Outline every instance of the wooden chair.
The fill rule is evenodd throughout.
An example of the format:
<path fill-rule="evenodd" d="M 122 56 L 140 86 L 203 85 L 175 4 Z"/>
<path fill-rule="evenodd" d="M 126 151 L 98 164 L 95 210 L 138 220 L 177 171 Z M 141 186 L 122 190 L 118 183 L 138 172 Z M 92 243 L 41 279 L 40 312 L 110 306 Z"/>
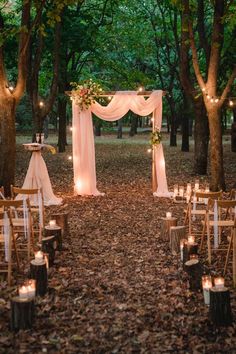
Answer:
<path fill-rule="evenodd" d="M 0 187 L 0 199 L 5 199 L 4 191 L 4 187 L 2 187 L 4 186 Z"/>
<path fill-rule="evenodd" d="M 189 232 L 190 235 L 192 233 L 193 221 L 193 217 L 195 220 L 195 217 L 199 223 L 199 217 L 201 220 L 205 219 L 207 207 L 208 200 L 209 198 L 214 199 L 220 199 L 222 195 L 222 191 L 216 192 L 203 192 L 197 191 L 199 192 L 192 192 L 188 205 L 186 213 L 185 223 L 186 225 L 188 220 Z M 195 234 L 199 233 L 202 236 L 205 232 L 205 222 L 203 225 L 203 231 L 201 232 L 196 232 L 195 230 Z"/>
<path fill-rule="evenodd" d="M 221 243 L 222 229 L 229 229 L 230 233 L 230 242 L 232 243 L 235 224 L 235 213 L 234 213 L 236 206 L 236 200 L 217 200 L 209 199 L 205 221 L 206 222 L 207 238 L 208 260 L 211 265 L 211 250 L 212 252 L 211 243 L 211 238 L 213 228 L 214 230 L 214 236 L 216 239 L 215 246 L 215 250 L 225 250 L 217 246 Z M 227 255 L 227 263 L 228 261 L 228 253 Z M 229 247 L 228 252 L 229 254 Z"/>
<path fill-rule="evenodd" d="M 29 199 L 31 207 L 31 212 L 34 220 L 33 224 L 34 224 L 35 229 L 33 230 L 39 234 L 39 239 L 41 242 L 42 236 L 42 232 L 44 228 L 45 222 L 45 216 L 44 207 L 43 194 L 42 189 L 25 189 L 17 187 L 11 185 L 11 193 L 12 199 L 22 198 L 26 197 Z M 39 198 L 41 198 L 41 203 L 40 202 Z M 37 223 L 37 227 L 35 227 L 35 226 Z"/>
<path fill-rule="evenodd" d="M 17 240 L 20 246 L 22 251 L 27 252 L 28 260 L 30 260 L 30 255 L 34 248 L 34 234 L 31 213 L 29 198 L 25 200 L 0 200 L 0 207 L 2 206 L 6 210 L 10 210 L 12 223 L 15 232 L 17 232 Z M 1 219 L 0 222 L 0 226 L 3 226 L 5 220 Z"/>
<path fill-rule="evenodd" d="M 0 273 L 7 273 L 7 276 L 8 286 L 12 285 L 11 284 L 11 277 L 13 265 L 12 258 L 12 250 L 14 249 L 15 252 L 17 268 L 20 269 L 20 266 L 18 252 L 16 244 L 16 239 L 17 235 L 14 230 L 13 222 L 12 221 L 11 210 L 4 205 L 2 205 L 0 200 L 0 206 L 4 208 L 4 216 L 3 223 L 7 223 L 7 230 L 5 230 L 4 225 L 3 225 L 2 230 L 0 234 L 0 249 L 2 260 L 0 269 Z M 6 243 L 7 241 L 7 245 L 6 247 Z"/>

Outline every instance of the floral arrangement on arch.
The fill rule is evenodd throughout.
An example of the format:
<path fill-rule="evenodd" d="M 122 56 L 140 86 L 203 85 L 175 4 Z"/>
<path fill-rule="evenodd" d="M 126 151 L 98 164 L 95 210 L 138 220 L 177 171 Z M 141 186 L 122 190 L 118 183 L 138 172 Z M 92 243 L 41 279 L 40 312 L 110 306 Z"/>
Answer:
<path fill-rule="evenodd" d="M 162 140 L 162 135 L 159 129 L 155 129 L 151 134 L 151 138 L 150 142 L 152 146 L 152 147 L 156 146 L 160 144 Z"/>
<path fill-rule="evenodd" d="M 83 110 L 88 109 L 91 105 L 91 104 L 95 102 L 95 98 L 100 96 L 101 95 L 103 91 L 100 85 L 91 79 L 87 80 L 85 80 L 81 83 L 72 82 L 70 83 L 73 88 L 71 93 L 71 97 L 75 100 L 75 103 L 79 105 L 82 111 Z"/>

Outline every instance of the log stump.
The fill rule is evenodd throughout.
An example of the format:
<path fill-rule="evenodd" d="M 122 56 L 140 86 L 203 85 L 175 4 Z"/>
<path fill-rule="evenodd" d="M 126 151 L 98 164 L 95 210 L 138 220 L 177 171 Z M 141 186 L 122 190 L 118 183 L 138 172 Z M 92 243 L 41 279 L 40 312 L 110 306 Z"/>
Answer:
<path fill-rule="evenodd" d="M 171 226 L 170 229 L 170 248 L 172 253 L 180 253 L 180 241 L 181 239 L 185 239 L 186 235 L 186 226 Z"/>
<path fill-rule="evenodd" d="M 189 280 L 190 290 L 197 290 L 201 289 L 201 283 L 203 270 L 201 265 L 198 259 L 191 259 L 185 262 L 185 270 L 187 273 L 189 277 Z"/>
<path fill-rule="evenodd" d="M 53 234 L 52 236 L 44 237 L 41 242 L 42 251 L 48 255 L 49 267 L 53 266 L 55 257 L 55 250 L 57 247 L 57 243 L 56 238 Z"/>
<path fill-rule="evenodd" d="M 41 262 L 43 263 L 39 263 L 34 260 L 33 259 L 30 263 L 30 276 L 31 278 L 36 280 L 36 295 L 43 296 L 46 294 L 47 290 L 48 279 L 47 276 L 47 271 L 46 262 L 44 261 Z"/>
<path fill-rule="evenodd" d="M 160 236 L 163 241 L 169 241 L 170 235 L 170 227 L 173 226 L 177 226 L 177 218 L 173 217 L 169 218 L 164 217 L 166 218 L 161 218 L 161 229 Z"/>
<path fill-rule="evenodd" d="M 54 225 L 56 226 L 50 227 L 52 226 L 45 226 L 45 237 L 51 236 L 55 236 L 56 246 L 55 250 L 61 251 L 62 249 L 62 230 L 60 226 Z"/>
<path fill-rule="evenodd" d="M 226 326 L 231 325 L 233 320 L 230 302 L 230 293 L 228 289 L 228 288 L 223 287 L 219 289 L 219 288 L 214 287 L 210 289 L 210 305 L 209 312 L 211 321 L 217 326 Z"/>
<path fill-rule="evenodd" d="M 69 225 L 68 221 L 69 217 L 69 213 L 67 212 L 62 212 L 64 213 L 60 213 L 52 214 L 52 219 L 55 219 L 58 226 L 60 226 L 62 230 L 62 236 L 66 235 L 64 234 L 69 234 Z"/>
<path fill-rule="evenodd" d="M 12 331 L 17 331 L 21 329 L 31 329 L 33 325 L 35 313 L 34 299 L 32 298 L 22 298 L 18 296 L 11 298 L 10 324 L 10 327 Z"/>
<path fill-rule="evenodd" d="M 198 253 L 198 244 L 196 243 L 190 244 L 187 242 L 185 242 L 183 246 L 183 267 L 185 271 L 185 264 L 189 259 L 190 261 L 190 256 L 194 254 L 197 255 Z"/>

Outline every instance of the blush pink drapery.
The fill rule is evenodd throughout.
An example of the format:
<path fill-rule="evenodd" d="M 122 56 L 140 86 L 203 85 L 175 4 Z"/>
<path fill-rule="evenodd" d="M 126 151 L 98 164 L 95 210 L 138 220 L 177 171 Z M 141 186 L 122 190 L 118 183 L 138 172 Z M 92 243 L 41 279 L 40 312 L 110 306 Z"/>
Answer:
<path fill-rule="evenodd" d="M 147 100 L 135 91 L 117 91 L 110 103 L 106 106 L 102 106 L 96 102 L 86 110 L 81 110 L 79 106 L 73 101 L 72 109 L 73 117 L 72 124 L 73 158 L 75 193 L 79 195 L 103 195 L 97 190 L 96 183 L 95 154 L 92 118 L 92 113 L 104 120 L 109 121 L 114 121 L 120 119 L 130 110 L 141 116 L 146 116 L 153 113 L 154 123 L 154 127 L 161 129 L 162 117 L 162 90 L 154 91 Z M 162 144 L 159 144 L 154 151 L 154 156 L 156 168 L 157 184 L 158 187 L 153 196 L 166 197 L 170 197 L 171 194 L 168 190 L 165 169 L 165 163 Z"/>

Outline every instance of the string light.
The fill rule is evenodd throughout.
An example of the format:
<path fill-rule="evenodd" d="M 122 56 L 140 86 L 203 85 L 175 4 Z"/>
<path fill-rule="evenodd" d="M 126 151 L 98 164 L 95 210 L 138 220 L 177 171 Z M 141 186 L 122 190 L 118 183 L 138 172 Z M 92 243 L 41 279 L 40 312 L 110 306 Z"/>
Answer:
<path fill-rule="evenodd" d="M 112 97 L 110 96 L 108 96 L 108 100 L 111 101 Z"/>
<path fill-rule="evenodd" d="M 214 103 L 218 103 L 220 100 L 220 98 L 216 96 L 217 97 L 211 96 L 207 93 L 207 91 L 205 87 L 204 87 L 202 88 L 201 89 L 203 93 L 204 94 L 205 94 L 207 99 L 213 104 Z M 231 107 L 233 107 L 235 103 L 234 101 L 236 100 L 232 100 L 236 97 L 229 97 L 225 98 L 226 102 L 227 100 L 229 105 Z"/>
<path fill-rule="evenodd" d="M 139 92 L 142 92 L 144 89 L 141 85 L 138 89 Z"/>
<path fill-rule="evenodd" d="M 14 91 L 14 87 L 12 85 L 8 87 L 9 91 L 12 93 Z"/>
<path fill-rule="evenodd" d="M 147 153 L 151 153 L 152 151 L 152 149 L 150 147 L 148 150 L 147 148 Z"/>
<path fill-rule="evenodd" d="M 44 105 L 44 102 L 42 101 L 41 102 L 40 100 L 39 105 L 41 109 Z"/>
<path fill-rule="evenodd" d="M 68 160 L 72 160 L 72 156 L 70 156 L 72 155 L 68 156 Z"/>
<path fill-rule="evenodd" d="M 73 131 L 73 127 L 70 127 L 70 131 Z"/>

